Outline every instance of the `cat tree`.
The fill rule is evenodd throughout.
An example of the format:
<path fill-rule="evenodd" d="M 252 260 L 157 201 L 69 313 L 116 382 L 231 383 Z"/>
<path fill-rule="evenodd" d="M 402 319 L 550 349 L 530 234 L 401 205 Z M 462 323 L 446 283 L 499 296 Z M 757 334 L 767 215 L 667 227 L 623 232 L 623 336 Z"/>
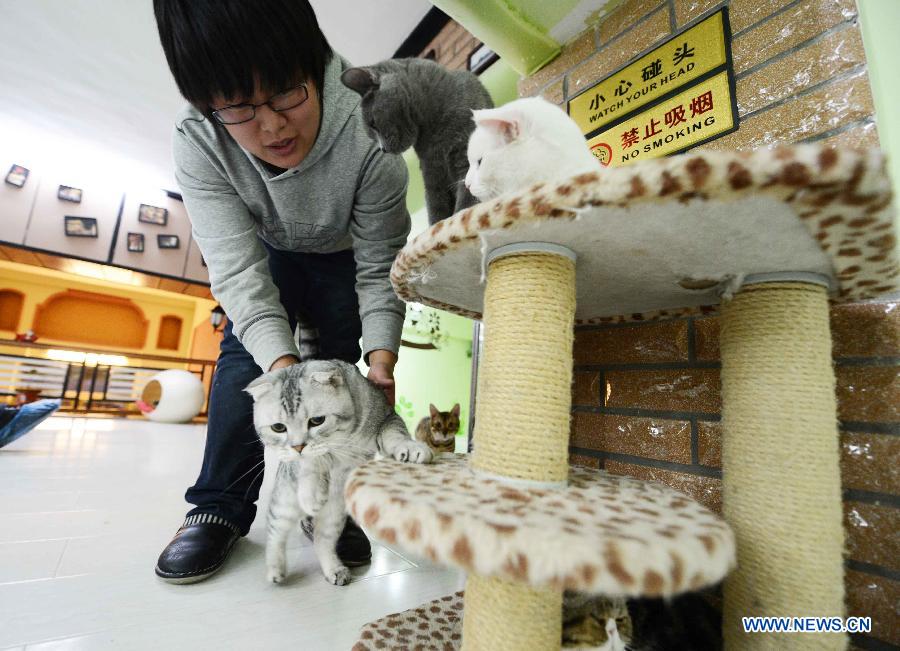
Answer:
<path fill-rule="evenodd" d="M 836 413 L 828 317 L 828 293 L 838 301 L 863 299 L 898 290 L 898 274 L 890 189 L 880 154 L 807 145 L 748 153 L 695 153 L 587 174 L 481 204 L 437 224 L 408 244 L 395 261 L 391 277 L 399 296 L 484 321 L 485 340 L 478 390 L 474 454 L 417 467 L 383 460 L 362 465 L 350 478 L 345 491 L 350 512 L 376 539 L 468 572 L 462 630 L 452 596 L 365 626 L 357 648 L 438 648 L 478 650 L 559 649 L 563 589 L 627 596 L 668 596 L 716 583 L 727 575 L 724 608 L 724 636 L 729 649 L 845 648 L 845 636 L 743 635 L 739 618 L 756 615 L 843 616 L 843 541 Z M 708 310 L 722 300 L 723 481 L 725 522 L 684 495 L 661 485 L 567 466 L 573 324 L 669 319 Z"/>

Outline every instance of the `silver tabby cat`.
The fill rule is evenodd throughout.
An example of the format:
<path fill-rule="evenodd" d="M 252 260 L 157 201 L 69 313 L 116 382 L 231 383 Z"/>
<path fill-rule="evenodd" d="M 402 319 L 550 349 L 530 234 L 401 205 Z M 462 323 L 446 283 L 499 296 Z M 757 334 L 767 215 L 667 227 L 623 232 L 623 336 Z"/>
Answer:
<path fill-rule="evenodd" d="M 261 441 L 275 453 L 280 461 L 269 507 L 266 551 L 267 579 L 274 583 L 281 583 L 286 575 L 286 544 L 288 536 L 305 514 L 313 517 L 314 549 L 326 580 L 335 585 L 346 585 L 350 579 L 349 571 L 336 556 L 336 545 L 347 515 L 343 494 L 344 486 L 351 470 L 377 453 L 405 462 L 428 463 L 433 456 L 427 445 L 411 439 L 403 421 L 388 404 L 383 392 L 361 375 L 356 366 L 337 360 L 313 360 L 267 373 L 250 383 L 245 390 L 254 398 L 254 424 Z"/>

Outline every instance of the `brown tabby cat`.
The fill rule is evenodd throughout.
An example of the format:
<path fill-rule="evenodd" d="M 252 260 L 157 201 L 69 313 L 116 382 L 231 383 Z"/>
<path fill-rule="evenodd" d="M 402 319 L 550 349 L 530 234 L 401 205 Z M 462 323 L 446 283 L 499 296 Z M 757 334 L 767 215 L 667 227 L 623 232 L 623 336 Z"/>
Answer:
<path fill-rule="evenodd" d="M 457 402 L 449 412 L 439 412 L 434 405 L 430 404 L 430 416 L 426 416 L 418 423 L 415 433 L 415 439 L 426 443 L 432 450 L 436 454 L 443 452 L 453 453 L 455 449 L 455 436 L 459 430 L 459 420 L 460 406 Z"/>
<path fill-rule="evenodd" d="M 684 594 L 669 600 L 648 598 L 634 599 L 586 595 L 566 590 L 563 602 L 563 626 L 562 647 L 567 650 L 572 649 L 599 651 L 707 651 L 720 651 L 723 647 L 721 629 L 721 614 L 699 593 Z"/>
<path fill-rule="evenodd" d="M 581 593 L 566 591 L 564 595 L 563 608 L 563 626 L 562 649 L 588 649 L 602 651 L 623 651 L 632 640 L 632 622 L 624 599 L 617 598 L 585 595 Z"/>

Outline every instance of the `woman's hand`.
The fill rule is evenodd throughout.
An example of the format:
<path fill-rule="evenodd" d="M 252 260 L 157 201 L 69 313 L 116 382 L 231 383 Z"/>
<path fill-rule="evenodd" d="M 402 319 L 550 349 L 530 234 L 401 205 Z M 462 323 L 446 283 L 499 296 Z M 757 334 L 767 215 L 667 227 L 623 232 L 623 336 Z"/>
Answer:
<path fill-rule="evenodd" d="M 268 371 L 272 371 L 299 363 L 300 361 L 298 358 L 292 355 L 285 355 L 275 360 Z"/>
<path fill-rule="evenodd" d="M 372 350 L 368 356 L 369 371 L 367 375 L 367 378 L 382 389 L 390 405 L 394 407 L 395 399 L 395 385 L 393 372 L 397 359 L 397 355 L 389 350 L 379 350 Z"/>

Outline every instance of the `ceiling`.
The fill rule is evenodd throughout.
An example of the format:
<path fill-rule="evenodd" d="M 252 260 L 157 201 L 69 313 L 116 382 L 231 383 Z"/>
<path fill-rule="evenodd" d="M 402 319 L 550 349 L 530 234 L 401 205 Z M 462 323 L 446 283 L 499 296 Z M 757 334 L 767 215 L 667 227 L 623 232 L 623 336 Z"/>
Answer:
<path fill-rule="evenodd" d="M 75 185 L 100 178 L 121 188 L 148 187 L 174 189 L 170 144 L 174 117 L 183 103 L 170 76 L 159 42 L 152 10 L 152 0 L 27 0 L 3 3 L 0 37 L 5 54 L 0 60 L 0 87 L 4 96 L 0 106 L 0 159 L 11 159 L 30 168 L 59 171 Z M 369 63 L 390 57 L 432 6 L 427 0 L 311 0 L 326 36 L 336 50 L 354 63 Z"/>

